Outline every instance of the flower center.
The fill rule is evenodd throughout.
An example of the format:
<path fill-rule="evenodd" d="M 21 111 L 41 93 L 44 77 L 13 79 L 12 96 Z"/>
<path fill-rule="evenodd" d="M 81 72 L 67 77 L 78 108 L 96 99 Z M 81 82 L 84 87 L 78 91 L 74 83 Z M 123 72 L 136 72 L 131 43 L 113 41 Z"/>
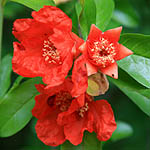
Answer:
<path fill-rule="evenodd" d="M 91 58 L 93 63 L 104 68 L 105 67 L 115 62 L 114 57 L 116 54 L 116 52 L 115 45 L 104 38 L 102 38 L 104 37 L 100 38 L 100 40 L 93 43 L 92 48 L 89 49 L 89 54 Z"/>
<path fill-rule="evenodd" d="M 58 65 L 62 64 L 62 63 L 61 59 L 60 54 L 57 49 L 52 42 L 48 39 L 49 40 L 44 40 L 43 49 L 42 48 L 43 53 L 42 56 L 44 57 L 45 61 L 49 63 L 50 64 L 58 64 Z"/>
<path fill-rule="evenodd" d="M 79 109 L 79 113 L 78 113 L 80 117 L 82 117 L 83 118 L 85 114 L 89 109 L 89 103 L 93 101 L 92 97 L 90 95 L 86 94 L 85 98 L 85 102 L 86 101 L 84 106 Z"/>
<path fill-rule="evenodd" d="M 55 103 L 55 105 L 59 107 L 62 112 L 67 111 L 71 103 L 73 98 L 72 97 L 69 92 L 64 91 L 60 91 L 60 92 L 56 94 Z"/>
<path fill-rule="evenodd" d="M 88 108 L 88 103 L 86 102 L 84 106 L 79 109 L 79 116 L 83 118 L 86 111 L 88 111 L 89 107 Z"/>

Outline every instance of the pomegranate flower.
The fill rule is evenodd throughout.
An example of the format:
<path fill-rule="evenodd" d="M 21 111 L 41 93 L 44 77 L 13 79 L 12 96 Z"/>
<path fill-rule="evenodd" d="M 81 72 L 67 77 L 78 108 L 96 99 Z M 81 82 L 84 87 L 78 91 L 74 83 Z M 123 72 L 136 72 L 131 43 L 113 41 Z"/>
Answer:
<path fill-rule="evenodd" d="M 41 141 L 47 145 L 52 146 L 57 146 L 63 143 L 64 141 L 69 140 L 72 144 L 77 145 L 81 143 L 82 141 L 84 131 L 86 130 L 90 132 L 96 132 L 99 140 L 104 141 L 109 139 L 112 134 L 112 132 L 116 129 L 116 125 L 111 107 L 106 100 L 93 101 L 92 97 L 85 93 L 74 99 L 71 95 L 71 90 L 73 86 L 71 79 L 67 78 L 64 83 L 58 86 L 51 88 L 45 88 L 45 86 L 40 84 L 35 86 L 40 93 L 41 94 L 35 97 L 36 102 L 34 107 L 32 113 L 38 120 L 35 129 L 38 137 Z"/>
<path fill-rule="evenodd" d="M 120 27 L 113 29 L 108 30 L 105 32 L 103 32 L 100 30 L 94 25 L 92 25 L 90 31 L 87 41 L 82 45 L 81 46 L 80 48 L 84 55 L 87 61 L 86 60 L 86 64 L 88 75 L 94 74 L 99 70 L 103 73 L 117 79 L 118 77 L 118 69 L 116 61 L 119 60 L 120 60 L 127 56 L 132 54 L 133 52 L 128 49 L 122 45 L 118 43 L 120 36 L 120 32 L 121 34 L 122 27 Z"/>
<path fill-rule="evenodd" d="M 72 26 L 72 22 L 70 18 L 59 9 L 55 7 L 51 6 L 46 6 L 37 12 L 32 12 L 33 19 L 19 19 L 14 22 L 13 33 L 16 38 L 21 42 L 14 42 L 14 53 L 12 61 L 12 65 L 13 71 L 22 76 L 27 77 L 36 77 L 38 76 L 43 77 L 43 81 L 50 86 L 55 86 L 62 83 L 67 75 L 71 67 L 72 67 L 73 57 L 79 54 L 78 48 L 83 41 L 78 36 L 71 32 Z"/>

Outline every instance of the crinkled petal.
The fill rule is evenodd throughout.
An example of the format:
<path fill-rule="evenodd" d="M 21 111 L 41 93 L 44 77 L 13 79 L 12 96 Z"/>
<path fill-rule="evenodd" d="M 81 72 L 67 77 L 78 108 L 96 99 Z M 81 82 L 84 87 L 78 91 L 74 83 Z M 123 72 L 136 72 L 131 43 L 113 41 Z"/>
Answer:
<path fill-rule="evenodd" d="M 71 90 L 73 86 L 73 84 L 70 78 L 66 78 L 68 79 L 65 79 L 63 83 L 57 86 L 51 86 L 47 85 L 44 89 L 44 93 L 50 95 L 54 95 L 52 94 L 57 93 L 62 90 L 64 91 L 64 90 L 69 92 L 70 94 L 71 92 Z"/>
<path fill-rule="evenodd" d="M 56 119 L 53 119 L 53 117 L 50 118 L 42 120 L 38 120 L 36 125 L 35 128 L 38 138 L 45 144 L 51 146 L 57 146 L 63 143 L 64 143 L 65 139 L 66 141 L 65 136 L 63 130 L 63 126 L 59 126 L 56 121 Z"/>
<path fill-rule="evenodd" d="M 103 32 L 99 29 L 93 24 L 91 26 L 90 32 L 88 36 L 88 40 L 93 40 L 91 41 L 95 40 L 93 41 L 98 40 L 99 40 L 100 37 L 102 33 Z"/>
<path fill-rule="evenodd" d="M 48 113 L 45 114 L 46 110 L 49 110 L 49 105 L 48 107 L 47 102 L 48 96 L 43 94 L 41 95 L 37 95 L 35 98 L 35 105 L 33 109 L 32 110 L 32 115 L 39 119 L 42 119 L 44 117 L 46 117 L 44 116 Z"/>
<path fill-rule="evenodd" d="M 75 60 L 73 69 L 72 74 L 72 79 L 74 86 L 72 90 L 72 96 L 75 97 L 79 96 L 80 95 L 85 92 L 88 86 L 88 82 L 87 71 L 85 65 L 86 61 L 84 57 L 84 55 L 82 55 L 77 59 Z"/>
<path fill-rule="evenodd" d="M 38 119 L 43 119 L 48 117 L 49 119 L 49 116 L 53 116 L 53 117 L 57 118 L 57 116 L 60 111 L 58 108 L 53 105 L 54 99 L 52 98 L 55 98 L 51 95 L 41 94 L 39 96 L 38 94 L 35 98 L 35 105 L 33 109 L 32 108 L 32 112 L 33 116 L 34 116 Z"/>
<path fill-rule="evenodd" d="M 73 122 L 69 122 L 68 124 L 64 126 L 64 133 L 66 137 L 66 139 L 70 141 L 73 145 L 77 145 L 81 143 L 82 141 L 83 135 L 85 130 L 90 131 L 88 132 L 93 132 L 93 115 L 90 113 L 86 113 L 88 114 L 84 114 L 86 115 L 82 118 L 78 116 L 76 116 L 77 120 Z M 77 115 L 79 114 L 75 114 L 73 115 Z"/>
<path fill-rule="evenodd" d="M 50 35 L 54 32 L 53 31 L 50 26 L 44 23 L 42 23 L 38 22 L 33 19 L 17 19 L 14 23 L 13 28 L 13 32 L 12 32 L 16 38 L 20 41 L 24 41 L 27 40 L 28 42 L 32 41 L 32 45 L 34 42 L 33 43 L 34 39 L 36 44 L 36 45 L 40 45 L 42 41 L 46 37 L 48 36 L 46 35 Z M 36 42 L 37 40 L 38 42 L 37 44 Z"/>
<path fill-rule="evenodd" d="M 72 66 L 73 61 L 72 54 L 73 53 L 68 53 L 68 54 L 64 60 L 63 64 L 57 67 L 57 66 L 52 68 L 49 70 L 48 70 L 46 75 L 44 76 L 43 81 L 44 83 L 48 84 L 49 87 L 58 86 L 58 85 L 63 83 L 65 79 L 65 78 L 67 75 Z"/>
<path fill-rule="evenodd" d="M 115 59 L 118 60 L 120 60 L 128 56 L 133 54 L 133 52 L 121 44 L 119 44 L 118 47 L 118 51 L 117 55 Z"/>
<path fill-rule="evenodd" d="M 68 110 L 59 114 L 57 119 L 57 123 L 60 125 L 64 125 L 69 123 L 73 121 L 77 121 L 75 120 L 77 119 L 75 114 L 73 113 L 77 113 L 76 112 L 80 107 L 77 101 L 76 100 L 75 98 L 73 101 L 72 99 L 72 102 Z"/>
<path fill-rule="evenodd" d="M 76 115 L 73 114 L 77 112 L 75 111 L 79 111 L 77 110 L 84 105 L 84 103 L 85 95 L 83 94 L 77 98 L 73 100 L 72 101 L 72 102 L 68 110 L 59 114 L 57 120 L 58 124 L 63 125 L 68 124 L 68 122 L 71 122 L 76 121 L 77 117 L 76 119 Z"/>
<path fill-rule="evenodd" d="M 14 42 L 14 53 L 12 61 L 12 65 L 13 71 L 22 76 L 27 77 L 32 77 L 43 76 L 45 72 L 46 68 L 46 67 L 45 63 L 40 55 L 40 53 L 33 53 L 32 51 L 26 50 L 24 46 L 16 42 Z"/>
<path fill-rule="evenodd" d="M 49 37 L 49 39 L 54 45 L 56 47 L 58 52 L 60 53 L 62 60 L 69 54 L 67 53 L 71 53 L 73 56 L 72 51 L 72 50 L 74 46 L 75 42 L 72 38 L 70 34 L 72 33 L 70 32 L 64 32 L 63 30 L 61 31 L 57 29 L 54 29 L 54 34 Z"/>
<path fill-rule="evenodd" d="M 100 71 L 103 73 L 116 79 L 118 79 L 118 66 L 116 62 L 104 68 L 100 68 Z"/>
<path fill-rule="evenodd" d="M 57 28 L 63 30 L 71 31 L 72 27 L 72 22 L 70 18 L 62 11 L 59 8 L 51 6 L 44 6 L 44 8 L 42 8 L 38 11 L 37 12 L 35 11 L 32 12 L 32 16 L 36 21 L 44 23 L 48 23 L 49 25 L 49 26 Z"/>
<path fill-rule="evenodd" d="M 104 37 L 108 38 L 109 40 L 114 42 L 118 42 L 120 38 L 120 34 L 122 30 L 122 27 L 118 27 L 113 29 L 108 30 L 102 34 L 104 34 Z"/>
<path fill-rule="evenodd" d="M 84 40 L 80 38 L 74 33 L 72 31 L 71 36 L 75 42 L 74 46 L 72 50 L 72 52 L 75 58 L 79 56 L 80 52 L 79 48 L 84 42 Z"/>
<path fill-rule="evenodd" d="M 94 118 L 94 130 L 97 134 L 98 139 L 101 141 L 105 141 L 109 139 L 116 128 L 116 125 L 113 112 L 109 103 L 105 100 L 96 100 L 98 101 L 94 101 L 88 106 L 90 107 L 89 111 L 93 114 Z"/>

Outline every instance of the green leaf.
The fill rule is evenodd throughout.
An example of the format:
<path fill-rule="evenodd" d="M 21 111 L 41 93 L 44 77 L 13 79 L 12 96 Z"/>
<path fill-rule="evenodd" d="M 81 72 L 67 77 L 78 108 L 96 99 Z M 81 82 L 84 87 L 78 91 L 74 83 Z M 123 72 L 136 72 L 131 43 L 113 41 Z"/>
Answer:
<path fill-rule="evenodd" d="M 117 141 L 128 137 L 132 136 L 133 132 L 133 128 L 131 127 L 132 126 L 126 123 L 121 121 L 117 121 L 117 128 L 113 133 L 111 139 L 113 141 Z"/>
<path fill-rule="evenodd" d="M 11 74 L 12 70 L 12 67 L 11 62 L 12 56 L 8 55 L 6 56 L 2 59 L 2 60 L 0 68 L 0 98 L 3 97 L 3 96 L 7 91 L 9 87 L 11 82 L 10 79 Z M 1 102 L 1 98 L 0 100 Z"/>
<path fill-rule="evenodd" d="M 101 143 L 97 138 L 95 133 L 94 132 L 92 133 L 86 132 L 85 131 L 84 136 L 82 143 L 76 146 L 72 145 L 71 143 L 67 141 L 63 144 L 61 146 L 61 150 L 91 150 L 93 149 L 94 150 L 102 150 L 101 147 L 102 146 Z M 91 149 L 91 146 L 93 148 Z"/>
<path fill-rule="evenodd" d="M 96 6 L 96 23 L 97 27 L 99 27 L 103 32 L 110 21 L 110 19 L 111 19 L 114 8 L 114 4 L 113 0 L 95 0 Z"/>
<path fill-rule="evenodd" d="M 80 15 L 79 18 L 80 27 L 83 38 L 86 39 L 90 30 L 91 24 L 95 24 L 96 22 L 96 8 L 95 1 L 93 0 L 85 0 L 81 1 L 82 5 L 81 6 L 82 6 L 82 10 Z M 80 7 L 79 5 L 76 6 L 79 6 Z"/>
<path fill-rule="evenodd" d="M 125 71 L 131 76 L 138 82 L 148 88 L 150 88 L 150 59 L 143 57 L 135 55 L 130 55 L 132 56 L 129 56 L 119 61 L 118 62 L 119 67 Z"/>
<path fill-rule="evenodd" d="M 150 89 L 148 89 L 143 86 L 137 82 L 132 78 L 125 72 L 123 70 L 119 69 L 119 79 L 113 79 L 109 77 L 109 80 L 114 83 L 117 87 L 127 95 L 139 108 L 148 115 L 150 116 Z"/>
<path fill-rule="evenodd" d="M 24 5 L 32 9 L 37 11 L 45 5 L 48 5 L 55 6 L 55 4 L 53 0 L 9 0 L 11 1 L 19 3 Z"/>
<path fill-rule="evenodd" d="M 103 32 L 104 30 L 108 24 L 112 16 L 112 15 L 114 8 L 114 4 L 113 0 L 82 0 L 82 1 L 80 0 L 81 4 L 82 5 L 77 4 L 76 7 L 77 14 L 79 14 L 81 6 L 82 6 L 82 10 L 79 17 L 80 27 L 82 35 L 84 39 L 85 41 L 87 37 L 90 30 L 91 24 L 96 24 Z"/>
<path fill-rule="evenodd" d="M 139 19 L 136 12 L 129 1 L 130 0 L 117 0 L 115 7 L 115 10 L 113 15 L 113 19 L 124 26 L 132 28 L 134 28 L 138 26 Z"/>
<path fill-rule="evenodd" d="M 3 99 L 0 104 L 0 137 L 7 137 L 12 135 L 16 133 L 22 129 L 30 120 L 32 118 L 31 109 L 33 108 L 34 104 L 34 98 L 37 93 L 38 93 L 34 85 L 35 84 L 41 83 L 41 79 L 39 78 L 33 78 L 35 79 L 30 79 L 24 82 L 19 86 L 17 86 L 7 94 L 3 97 Z"/>
<path fill-rule="evenodd" d="M 120 39 L 120 43 L 122 44 L 134 52 L 134 54 L 149 58 L 150 58 L 150 35 L 135 34 L 131 34 L 130 33 L 126 34 L 122 34 Z"/>
<path fill-rule="evenodd" d="M 129 15 L 121 11 L 117 10 L 116 10 L 113 15 L 113 19 L 122 25 L 127 27 L 134 28 L 132 27 L 137 27 L 138 25 L 137 21 Z"/>

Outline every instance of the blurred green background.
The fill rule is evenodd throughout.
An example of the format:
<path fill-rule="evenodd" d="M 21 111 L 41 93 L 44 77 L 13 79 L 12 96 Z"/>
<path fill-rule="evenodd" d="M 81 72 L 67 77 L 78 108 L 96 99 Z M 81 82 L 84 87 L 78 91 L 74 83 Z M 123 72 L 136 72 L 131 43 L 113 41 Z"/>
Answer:
<path fill-rule="evenodd" d="M 111 104 L 114 111 L 115 116 L 116 120 L 125 122 L 129 125 L 129 129 L 130 133 L 126 138 L 118 139 L 112 139 L 103 144 L 103 150 L 150 150 L 150 118 L 144 113 L 126 96 L 115 86 L 112 84 L 110 84 L 110 88 L 105 97 L 101 96 L 96 99 L 104 98 L 108 100 Z M 115 10 L 111 21 L 107 28 L 108 29 L 122 25 L 124 27 L 123 30 L 124 33 L 140 33 L 150 35 L 150 0 L 115 0 Z M 46 150 L 51 148 L 46 146 L 40 141 L 38 139 L 35 132 L 34 128 L 36 121 L 33 117 L 26 127 L 16 134 L 10 137 L 6 138 L 0 138 L 0 150 L 8 150 L 12 149 L 19 150 Z M 4 15 L 3 38 L 3 45 L 2 50 L 3 48 L 2 57 L 9 53 L 13 54 L 13 49 L 12 44 L 15 39 L 12 34 L 12 26 L 15 19 L 22 18 L 30 18 L 32 10 L 22 5 L 10 2 L 5 5 L 4 11 Z M 76 1 L 74 0 L 58 6 L 71 17 L 73 17 L 73 6 Z M 12 77 L 12 82 L 17 77 L 13 72 Z M 55 147 L 50 149 L 56 149 Z"/>

